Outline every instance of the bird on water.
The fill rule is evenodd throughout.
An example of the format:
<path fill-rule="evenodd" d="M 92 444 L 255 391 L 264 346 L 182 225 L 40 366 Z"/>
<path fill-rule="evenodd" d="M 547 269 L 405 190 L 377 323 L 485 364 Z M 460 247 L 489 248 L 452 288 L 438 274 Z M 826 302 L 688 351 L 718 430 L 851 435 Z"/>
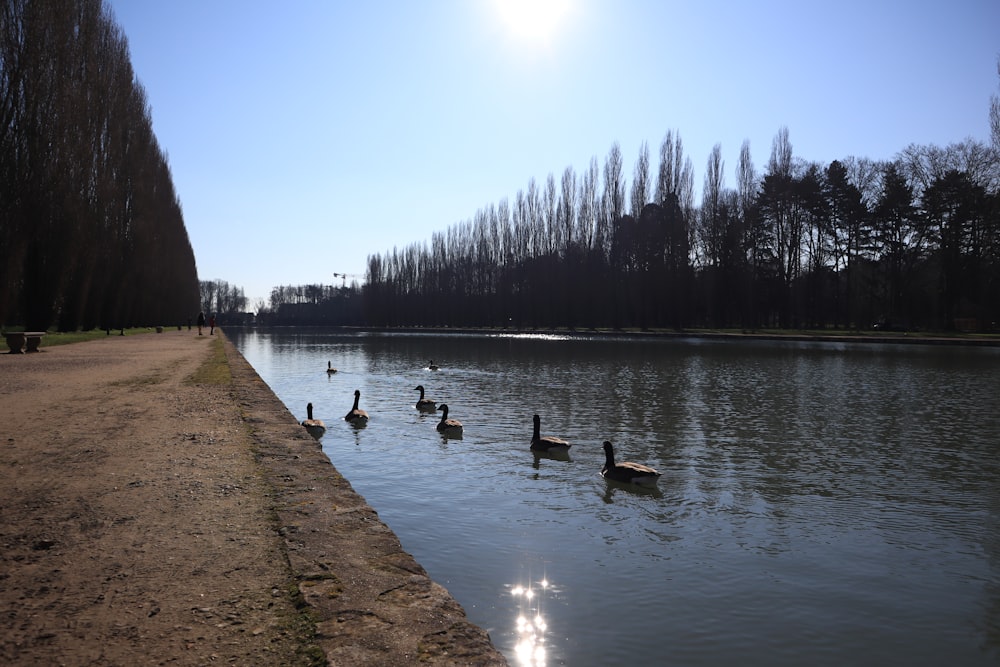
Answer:
<path fill-rule="evenodd" d="M 606 461 L 601 471 L 602 476 L 606 479 L 629 484 L 633 484 L 646 487 L 656 487 L 661 474 L 653 468 L 645 465 L 632 462 L 615 463 L 613 444 L 609 441 L 604 441 L 603 446 L 605 453 Z"/>
<path fill-rule="evenodd" d="M 359 408 L 359 402 L 361 393 L 360 390 L 355 390 L 354 395 L 354 401 L 352 409 L 347 414 L 344 419 L 352 424 L 356 426 L 362 426 L 368 423 L 369 417 L 367 412 Z"/>
<path fill-rule="evenodd" d="M 425 398 L 425 389 L 423 385 L 419 385 L 414 389 L 420 392 L 420 396 L 416 403 L 416 409 L 424 411 L 436 411 L 436 403 L 433 399 Z"/>
<path fill-rule="evenodd" d="M 533 435 L 530 446 L 530 450 L 538 452 L 561 453 L 567 453 L 572 444 L 564 440 L 553 436 L 540 437 L 540 416 L 536 413 L 533 417 Z"/>
<path fill-rule="evenodd" d="M 322 420 L 314 419 L 313 416 L 313 405 L 311 402 L 307 404 L 307 419 L 301 422 L 301 425 L 306 428 L 307 432 L 315 438 L 318 439 L 324 434 L 326 429 L 325 424 Z"/>
<path fill-rule="evenodd" d="M 436 428 L 439 432 L 448 437 L 461 437 L 463 434 L 463 426 L 460 421 L 448 417 L 449 409 L 447 404 L 441 404 L 438 409 L 442 414 L 441 419 Z"/>

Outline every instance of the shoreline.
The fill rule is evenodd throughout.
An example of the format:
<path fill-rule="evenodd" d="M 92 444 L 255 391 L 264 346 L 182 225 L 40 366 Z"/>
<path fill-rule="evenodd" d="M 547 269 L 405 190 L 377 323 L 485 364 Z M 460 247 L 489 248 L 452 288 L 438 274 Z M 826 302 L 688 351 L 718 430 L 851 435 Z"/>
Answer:
<path fill-rule="evenodd" d="M 733 341 L 763 340 L 769 341 L 918 345 L 944 345 L 990 347 L 1000 347 L 1000 335 L 995 336 L 967 333 L 951 335 L 914 332 L 872 333 L 853 332 L 829 333 L 790 330 L 786 333 L 772 330 L 717 331 L 699 330 L 625 330 L 603 329 L 450 327 L 373 327 L 322 325 L 249 325 L 242 327 L 230 327 L 248 331 L 278 329 L 313 329 L 336 330 L 353 333 L 451 335 L 565 336 L 570 338 L 647 339 L 695 339 Z"/>
<path fill-rule="evenodd" d="M 244 411 L 243 419 L 250 429 L 257 456 L 274 491 L 273 506 L 285 543 L 290 565 L 304 600 L 316 620 L 318 644 L 323 648 L 330 664 L 371 665 L 467 665 L 498 666 L 507 664 L 485 631 L 469 622 L 462 607 L 402 547 L 397 537 L 367 502 L 336 469 L 326 455 L 227 337 L 224 344 L 233 379 L 234 394 Z"/>

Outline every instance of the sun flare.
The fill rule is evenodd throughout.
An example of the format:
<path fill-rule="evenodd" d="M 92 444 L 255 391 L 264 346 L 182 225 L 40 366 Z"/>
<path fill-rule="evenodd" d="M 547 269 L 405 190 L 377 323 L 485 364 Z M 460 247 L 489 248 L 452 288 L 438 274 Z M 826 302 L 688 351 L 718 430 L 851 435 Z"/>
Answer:
<path fill-rule="evenodd" d="M 543 41 L 549 39 L 563 21 L 570 8 L 570 0 L 493 0 L 501 19 L 515 36 L 522 39 L 534 41 Z"/>

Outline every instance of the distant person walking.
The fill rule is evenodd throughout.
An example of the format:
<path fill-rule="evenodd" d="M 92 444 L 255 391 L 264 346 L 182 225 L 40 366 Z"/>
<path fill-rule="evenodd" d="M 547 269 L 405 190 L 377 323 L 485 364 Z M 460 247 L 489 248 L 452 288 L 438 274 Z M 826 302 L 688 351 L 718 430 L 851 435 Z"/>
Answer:
<path fill-rule="evenodd" d="M 204 312 L 199 312 L 197 319 L 197 324 L 199 332 L 199 335 L 203 335 L 203 328 L 206 322 Z"/>
<path fill-rule="evenodd" d="M 216 325 L 216 319 L 214 313 L 212 316 L 211 314 L 209 321 L 210 331 L 210 335 L 214 335 L 214 329 Z"/>

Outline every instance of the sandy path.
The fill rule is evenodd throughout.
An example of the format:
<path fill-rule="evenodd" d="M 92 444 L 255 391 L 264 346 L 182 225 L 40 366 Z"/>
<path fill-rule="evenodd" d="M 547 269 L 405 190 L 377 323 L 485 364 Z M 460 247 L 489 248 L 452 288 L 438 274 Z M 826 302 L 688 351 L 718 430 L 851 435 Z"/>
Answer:
<path fill-rule="evenodd" d="M 276 534 L 243 423 L 224 386 L 183 383 L 207 357 L 211 338 L 182 331 L 108 339 L 48 348 L 31 355 L 0 355 L 0 603 L 3 609 L 0 661 L 6 664 L 290 664 L 303 662 L 303 638 L 294 636 L 296 611 L 288 591 L 288 572 L 280 538 Z"/>

